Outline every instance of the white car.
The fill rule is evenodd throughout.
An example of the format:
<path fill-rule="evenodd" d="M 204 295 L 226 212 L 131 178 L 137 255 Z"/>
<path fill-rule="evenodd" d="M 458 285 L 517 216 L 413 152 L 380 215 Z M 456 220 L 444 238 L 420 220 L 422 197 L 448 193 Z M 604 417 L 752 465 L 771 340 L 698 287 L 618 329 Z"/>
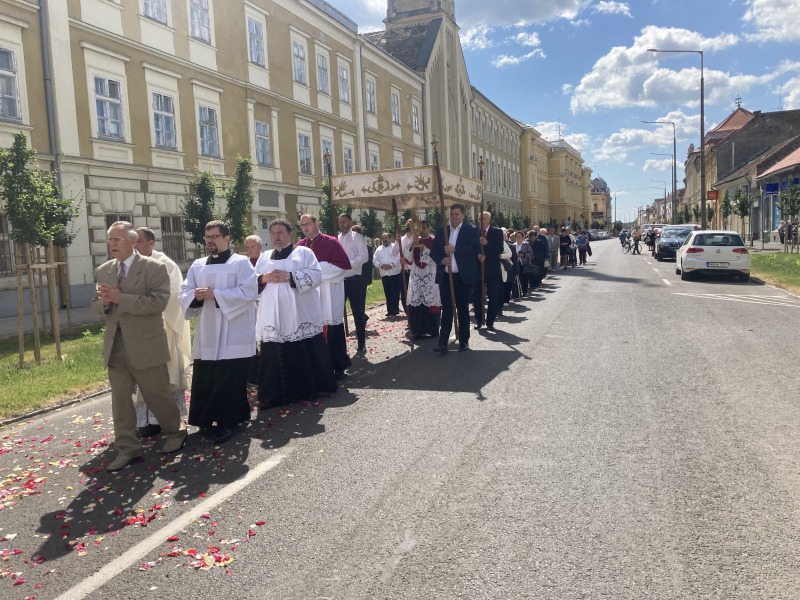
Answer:
<path fill-rule="evenodd" d="M 678 250 L 676 256 L 676 274 L 680 274 L 682 280 L 687 280 L 691 274 L 712 272 L 716 273 L 727 272 L 737 275 L 742 282 L 746 282 L 750 279 L 751 259 L 750 253 L 739 233 L 733 231 L 713 230 L 698 230 L 690 233 Z"/>

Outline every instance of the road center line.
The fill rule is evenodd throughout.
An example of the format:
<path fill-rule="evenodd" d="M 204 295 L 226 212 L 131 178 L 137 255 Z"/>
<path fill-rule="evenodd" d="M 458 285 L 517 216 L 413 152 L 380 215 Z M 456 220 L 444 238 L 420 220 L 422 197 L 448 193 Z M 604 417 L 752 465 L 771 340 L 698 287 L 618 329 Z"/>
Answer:
<path fill-rule="evenodd" d="M 667 279 L 662 279 L 662 280 L 666 285 L 671 286 L 672 284 L 672 282 Z"/>
<path fill-rule="evenodd" d="M 289 451 L 284 450 L 254 467 L 243 477 L 225 486 L 217 493 L 203 501 L 192 509 L 139 543 L 123 554 L 109 563 L 94 574 L 59 596 L 56 600 L 75 600 L 84 598 L 104 585 L 116 576 L 140 560 L 153 550 L 165 543 L 168 537 L 178 533 L 203 514 L 207 513 L 214 508 L 254 482 L 267 472 L 275 467 L 288 456 Z"/>

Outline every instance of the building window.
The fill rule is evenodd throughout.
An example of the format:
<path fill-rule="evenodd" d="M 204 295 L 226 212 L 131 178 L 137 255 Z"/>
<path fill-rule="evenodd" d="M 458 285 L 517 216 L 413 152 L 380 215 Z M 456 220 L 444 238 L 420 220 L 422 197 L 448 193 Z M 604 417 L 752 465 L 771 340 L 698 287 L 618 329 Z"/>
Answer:
<path fill-rule="evenodd" d="M 326 55 L 317 54 L 317 83 L 319 92 L 326 94 L 330 94 L 329 80 L 328 59 Z"/>
<path fill-rule="evenodd" d="M 252 18 L 248 18 L 249 61 L 264 68 L 265 64 L 264 37 L 264 30 L 263 23 Z"/>
<path fill-rule="evenodd" d="M 18 97 L 17 72 L 14 53 L 10 50 L 0 49 L 0 118 L 15 119 L 20 119 L 20 113 Z"/>
<path fill-rule="evenodd" d="M 266 122 L 256 120 L 255 123 L 256 149 L 257 164 L 264 166 L 271 166 L 270 133 L 269 124 Z"/>
<path fill-rule="evenodd" d="M 333 165 L 333 143 L 331 140 L 323 139 L 321 144 L 323 160 L 323 164 L 324 174 L 326 177 L 333 174 L 333 173 L 329 171 L 328 165 L 325 159 L 326 153 L 329 153 L 331 158 L 331 163 L 330 167 L 332 171 Z"/>
<path fill-rule="evenodd" d="M 143 15 L 154 20 L 167 25 L 167 7 L 166 0 L 143 0 Z"/>
<path fill-rule="evenodd" d="M 292 41 L 292 55 L 293 65 L 294 81 L 304 85 L 307 83 L 306 74 L 305 48 L 300 42 Z"/>
<path fill-rule="evenodd" d="M 341 102 L 349 103 L 350 101 L 349 69 L 344 66 L 339 66 L 339 98 Z"/>
<path fill-rule="evenodd" d="M 367 84 L 366 88 L 367 94 L 367 111 L 372 114 L 376 114 L 377 110 L 376 101 L 376 97 L 375 82 L 371 80 L 367 80 Z"/>
<path fill-rule="evenodd" d="M 172 97 L 153 92 L 153 98 L 152 102 L 155 136 L 155 146 L 163 148 L 174 149 L 177 147 L 176 142 L 176 133 L 174 109 L 174 100 Z"/>
<path fill-rule="evenodd" d="M 302 174 L 311 175 L 312 173 L 311 157 L 310 136 L 306 134 L 300 133 L 298 136 L 300 171 Z"/>
<path fill-rule="evenodd" d="M 201 147 L 200 151 L 201 155 L 215 157 L 219 157 L 218 128 L 217 114 L 215 109 L 201 105 L 199 108 L 199 122 Z"/>
<path fill-rule="evenodd" d="M 5 275 L 10 275 L 15 272 L 14 251 L 14 245 L 10 235 L 10 231 L 8 219 L 5 214 L 0 214 L 0 276 Z"/>
<path fill-rule="evenodd" d="M 344 146 L 343 151 L 343 155 L 344 171 L 346 174 L 353 173 L 354 171 L 353 148 L 349 146 Z"/>
<path fill-rule="evenodd" d="M 392 121 L 394 125 L 400 125 L 400 101 L 399 94 L 392 92 L 391 97 Z"/>
<path fill-rule="evenodd" d="M 121 82 L 98 76 L 94 76 L 94 83 L 96 102 L 98 136 L 119 139 L 124 139 L 121 91 Z"/>
<path fill-rule="evenodd" d="M 191 34 L 192 37 L 203 41 L 207 43 L 211 43 L 210 25 L 209 0 L 190 0 Z"/>
<path fill-rule="evenodd" d="M 162 252 L 177 263 L 186 259 L 185 254 L 185 237 L 182 216 L 162 216 L 160 219 L 161 223 L 162 239 Z"/>
<path fill-rule="evenodd" d="M 370 164 L 370 170 L 375 171 L 379 170 L 379 160 L 377 152 L 370 152 L 369 156 Z"/>
<path fill-rule="evenodd" d="M 414 133 L 420 133 L 419 110 L 418 105 L 414 104 L 412 107 L 412 128 Z"/>
<path fill-rule="evenodd" d="M 402 161 L 398 159 L 395 159 L 395 168 L 398 169 L 402 168 Z"/>

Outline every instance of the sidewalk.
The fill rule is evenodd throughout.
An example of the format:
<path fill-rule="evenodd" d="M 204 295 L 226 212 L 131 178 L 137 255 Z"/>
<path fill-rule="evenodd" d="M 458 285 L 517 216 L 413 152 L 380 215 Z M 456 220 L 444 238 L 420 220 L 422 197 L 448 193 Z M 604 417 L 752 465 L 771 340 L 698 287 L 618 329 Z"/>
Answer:
<path fill-rule="evenodd" d="M 97 322 L 99 319 L 90 313 L 90 307 L 71 308 L 71 325 L 74 327 Z M 18 316 L 10 317 L 0 318 L 0 338 L 16 337 L 18 334 Z M 61 331 L 65 331 L 67 324 L 67 313 L 66 309 L 59 309 L 59 323 Z M 24 329 L 26 333 L 32 332 L 33 328 L 31 315 L 25 314 L 23 319 L 24 323 Z M 45 314 L 47 321 L 48 331 L 50 327 L 50 314 L 48 309 Z M 41 311 L 38 315 L 39 321 L 41 321 Z M 41 329 L 41 323 L 39 325 Z"/>

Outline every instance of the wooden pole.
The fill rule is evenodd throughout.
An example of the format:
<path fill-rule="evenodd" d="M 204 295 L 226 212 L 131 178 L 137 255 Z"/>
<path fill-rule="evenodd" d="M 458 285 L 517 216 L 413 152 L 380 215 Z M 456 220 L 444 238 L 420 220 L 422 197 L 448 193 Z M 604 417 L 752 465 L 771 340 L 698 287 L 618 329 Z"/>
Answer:
<path fill-rule="evenodd" d="M 71 299 L 69 279 L 69 267 L 66 246 L 59 251 L 63 254 L 63 265 L 62 290 L 63 297 L 66 308 L 67 318 L 67 335 L 71 334 L 72 323 L 71 320 Z M 62 273 L 61 269 L 61 265 L 59 265 L 59 273 Z"/>
<path fill-rule="evenodd" d="M 481 303 L 482 319 L 485 323 L 487 313 L 486 292 L 485 259 L 485 246 L 481 244 L 480 249 L 480 253 L 483 258 L 481 260 Z M 481 183 L 481 197 L 480 210 L 478 222 L 482 238 L 483 236 L 482 214 L 484 211 L 484 196 L 483 191 L 484 187 L 483 183 L 484 179 L 484 170 L 485 162 L 482 156 L 478 160 L 479 171 L 479 175 Z"/>
<path fill-rule="evenodd" d="M 329 203 L 332 221 L 332 233 L 333 237 L 338 237 L 338 216 L 334 208 L 332 182 L 332 165 L 330 152 L 326 150 L 323 156 L 324 161 L 327 168 Z M 349 338 L 349 330 L 347 306 L 345 302 L 344 309 L 344 324 L 345 336 Z"/>
<path fill-rule="evenodd" d="M 47 263 L 47 273 L 48 289 L 50 301 L 51 323 L 51 328 L 54 339 L 57 359 L 62 360 L 58 306 L 56 295 L 55 266 L 56 268 L 53 242 L 51 240 L 47 249 L 46 261 Z"/>
<path fill-rule="evenodd" d="M 44 297 L 44 276 L 45 274 L 42 269 L 38 269 L 38 289 L 40 290 L 41 298 L 40 308 L 41 314 L 41 321 L 42 335 L 46 336 L 48 332 L 47 328 L 46 309 Z M 35 261 L 37 265 L 41 263 L 41 249 L 37 247 L 34 248 L 35 256 Z"/>
<path fill-rule="evenodd" d="M 33 265 L 33 257 L 32 246 L 29 244 L 25 244 L 25 257 L 27 265 L 29 284 L 31 311 L 32 326 L 34 338 L 34 356 L 37 364 L 41 364 L 41 347 L 39 331 L 38 315 L 37 298 Z"/>
<path fill-rule="evenodd" d="M 16 270 L 18 294 L 18 325 L 19 347 L 19 366 L 21 369 L 24 365 L 25 354 L 24 341 L 24 317 L 23 313 L 24 309 L 22 267 L 23 262 L 22 257 L 22 245 L 15 243 L 16 265 Z"/>
<path fill-rule="evenodd" d="M 392 203 L 395 222 L 395 243 L 398 244 L 398 248 L 400 261 L 400 271 L 403 293 L 403 297 L 406 298 L 406 307 L 408 302 L 407 293 L 407 284 L 405 274 L 405 258 L 403 254 L 401 241 L 397 238 L 400 236 L 400 228 L 398 211 L 396 199 L 392 198 Z M 408 312 L 406 308 L 406 316 L 408 319 Z"/>
<path fill-rule="evenodd" d="M 437 181 L 440 205 L 442 232 L 443 237 L 447 235 L 447 226 L 448 220 L 445 214 L 444 192 L 438 156 L 438 141 L 434 135 L 431 143 L 433 150 L 434 163 Z M 448 265 L 447 268 L 453 317 L 453 323 L 456 341 L 459 341 L 459 328 L 453 276 L 452 265 Z M 449 240 L 443 239 L 443 245 L 447 245 Z"/>

